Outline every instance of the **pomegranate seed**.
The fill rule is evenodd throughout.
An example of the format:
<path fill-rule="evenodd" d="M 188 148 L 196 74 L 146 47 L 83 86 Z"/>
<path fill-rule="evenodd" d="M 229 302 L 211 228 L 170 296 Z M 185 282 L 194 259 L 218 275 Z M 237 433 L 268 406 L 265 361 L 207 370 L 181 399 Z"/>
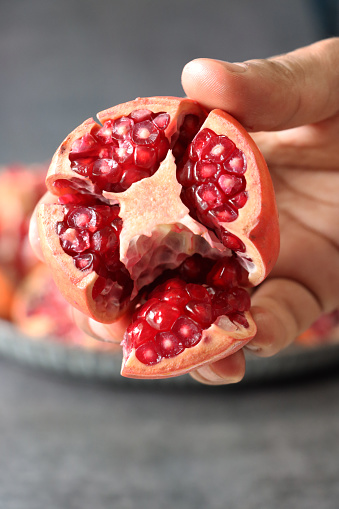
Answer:
<path fill-rule="evenodd" d="M 187 304 L 185 308 L 189 316 L 195 321 L 199 323 L 204 326 L 208 326 L 211 325 L 213 316 L 211 304 L 194 300 L 192 300 Z"/>
<path fill-rule="evenodd" d="M 237 237 L 226 230 L 222 230 L 221 235 L 221 239 L 224 246 L 234 251 L 245 252 L 246 250 L 245 244 Z"/>
<path fill-rule="evenodd" d="M 248 197 L 247 191 L 246 193 L 245 191 L 237 194 L 230 200 L 231 204 L 232 204 L 238 209 L 242 208 L 246 204 Z"/>
<path fill-rule="evenodd" d="M 188 294 L 190 295 L 191 299 L 199 301 L 204 302 L 210 303 L 211 302 L 209 293 L 208 292 L 205 287 L 201 286 L 201 285 L 189 283 L 185 287 Z"/>
<path fill-rule="evenodd" d="M 110 228 L 111 227 L 106 226 L 106 227 L 93 233 L 91 240 L 91 249 L 99 253 L 103 254 L 109 251 L 111 253 L 117 249 L 119 244 L 118 240 L 118 236 L 116 235 L 115 231 Z"/>
<path fill-rule="evenodd" d="M 218 179 L 218 184 L 220 188 L 227 196 L 231 196 L 237 193 L 241 190 L 243 190 L 245 186 L 245 182 L 243 178 L 237 177 L 233 175 L 223 174 Z"/>
<path fill-rule="evenodd" d="M 238 215 L 237 209 L 233 208 L 230 204 L 225 204 L 221 207 L 217 208 L 214 210 L 209 212 L 210 216 L 215 219 L 218 223 L 227 222 L 231 222 L 237 219 Z"/>
<path fill-rule="evenodd" d="M 220 173 L 220 165 L 206 161 L 198 161 L 195 166 L 194 169 L 194 176 L 196 181 L 200 183 L 201 182 L 203 182 L 207 180 L 211 180 L 213 177 L 217 177 L 218 173 Z"/>
<path fill-rule="evenodd" d="M 169 124 L 170 119 L 170 115 L 168 113 L 162 112 L 164 113 L 158 113 L 153 120 L 153 122 L 157 127 L 157 128 L 161 130 L 165 130 Z"/>
<path fill-rule="evenodd" d="M 200 160 L 202 152 L 208 143 L 212 136 L 215 136 L 215 134 L 212 130 L 205 128 L 198 133 L 193 140 L 190 146 L 190 158 L 194 161 Z"/>
<path fill-rule="evenodd" d="M 161 302 L 152 305 L 148 311 L 145 318 L 148 323 L 154 328 L 161 331 L 169 330 L 180 315 L 180 311 L 178 307 L 168 305 Z"/>
<path fill-rule="evenodd" d="M 129 115 L 130 118 L 135 122 L 141 122 L 147 120 L 152 120 L 152 119 L 154 116 L 153 112 L 152 112 L 148 109 L 136 109 L 138 110 L 133 110 Z"/>
<path fill-rule="evenodd" d="M 155 342 L 150 341 L 139 346 L 135 351 L 136 358 L 142 363 L 148 365 L 153 365 L 158 363 L 162 359 L 161 354 L 159 348 Z"/>
<path fill-rule="evenodd" d="M 198 116 L 193 114 L 187 114 L 184 118 L 183 124 L 181 125 L 180 130 L 180 136 L 186 143 L 187 145 L 193 139 L 197 132 L 199 128 L 200 122 L 200 120 Z"/>
<path fill-rule="evenodd" d="M 153 340 L 155 336 L 156 332 L 145 320 L 139 319 L 134 322 L 127 328 L 126 332 L 129 338 L 129 340 L 134 348 L 138 348 L 140 345 Z"/>
<path fill-rule="evenodd" d="M 113 157 L 117 163 L 122 164 L 127 162 L 128 161 L 132 161 L 133 151 L 133 146 L 131 142 L 127 140 L 126 140 L 119 144 L 121 145 L 114 147 L 113 148 Z"/>
<path fill-rule="evenodd" d="M 251 306 L 251 302 L 250 297 L 246 290 L 238 287 L 239 288 L 232 288 L 229 293 L 228 297 L 228 301 L 231 307 L 232 307 L 232 311 L 242 312 L 247 311 L 249 310 Z"/>
<path fill-rule="evenodd" d="M 232 258 L 225 257 L 216 262 L 214 266 L 207 276 L 207 283 L 212 286 L 218 288 L 227 288 L 235 286 L 238 284 L 238 277 L 239 273 L 238 268 L 238 263 Z"/>
<path fill-rule="evenodd" d="M 72 161 L 71 166 L 72 170 L 79 174 L 83 176 L 90 177 L 91 177 L 93 168 L 93 164 L 94 158 L 82 158 L 75 161 Z"/>
<path fill-rule="evenodd" d="M 123 174 L 121 179 L 120 184 L 123 190 L 125 190 L 129 188 L 132 184 L 141 180 L 145 178 L 149 177 L 149 173 L 147 171 L 139 169 L 135 167 L 131 167 L 131 168 L 126 170 Z"/>
<path fill-rule="evenodd" d="M 85 253 L 76 256 L 73 258 L 75 266 L 80 270 L 83 271 L 96 270 L 97 266 L 98 266 L 99 260 L 97 256 L 91 253 Z"/>
<path fill-rule="evenodd" d="M 223 194 L 215 184 L 211 183 L 202 184 L 196 188 L 195 195 L 197 207 L 199 212 L 204 212 L 219 207 L 223 204 L 224 196 Z"/>
<path fill-rule="evenodd" d="M 133 318 L 144 318 L 148 312 L 151 307 L 159 303 L 159 299 L 155 298 L 152 297 L 148 299 L 148 301 L 138 308 L 136 310 L 133 316 Z"/>
<path fill-rule="evenodd" d="M 201 327 L 194 321 L 188 317 L 184 316 L 178 318 L 173 327 L 172 331 L 183 345 L 185 348 L 189 348 L 199 343 L 202 337 L 202 331 Z"/>
<path fill-rule="evenodd" d="M 236 149 L 228 160 L 224 162 L 224 167 L 227 172 L 234 173 L 239 175 L 243 175 L 246 171 L 247 166 L 246 161 L 245 154 L 244 156 L 243 152 L 238 149 Z"/>
<path fill-rule="evenodd" d="M 185 288 L 185 282 L 178 278 L 174 278 L 169 280 L 168 279 L 164 285 L 165 290 L 176 289 L 180 289 Z"/>
<path fill-rule="evenodd" d="M 162 357 L 166 358 L 170 358 L 176 356 L 184 351 L 184 346 L 179 340 L 173 332 L 169 331 L 165 331 L 163 332 L 159 332 L 155 337 L 155 341 L 159 347 Z"/>
<path fill-rule="evenodd" d="M 206 145 L 202 151 L 201 156 L 203 159 L 207 159 L 210 161 L 220 163 L 226 160 L 233 151 L 235 147 L 234 143 L 226 136 L 221 135 L 219 136 L 213 136 L 210 140 Z"/>
<path fill-rule="evenodd" d="M 71 150 L 69 154 L 69 158 L 72 162 L 75 159 L 94 156 L 97 156 L 99 149 L 97 141 L 92 135 L 88 133 L 73 142 Z"/>
<path fill-rule="evenodd" d="M 100 214 L 93 208 L 80 207 L 76 207 L 73 211 L 71 211 L 67 218 L 67 223 L 70 228 L 87 229 L 91 231 L 94 231 L 99 228 L 103 224 L 104 220 L 103 216 Z M 109 207 L 106 207 L 107 211 L 109 211 Z"/>
<path fill-rule="evenodd" d="M 157 154 L 154 148 L 152 148 L 148 146 L 137 146 L 136 148 L 135 146 L 134 157 L 134 161 L 136 165 L 143 168 L 148 169 L 152 168 L 156 163 L 157 161 Z"/>
<path fill-rule="evenodd" d="M 104 123 L 102 127 L 97 131 L 96 136 L 100 141 L 101 142 L 105 144 L 109 144 L 116 143 L 116 139 L 113 136 L 113 121 L 109 120 Z"/>
<path fill-rule="evenodd" d="M 170 145 L 168 140 L 166 137 L 162 137 L 158 142 L 157 147 L 157 156 L 158 162 L 160 162 L 164 160 L 167 154 L 170 147 Z"/>
<path fill-rule="evenodd" d="M 117 161 L 113 159 L 98 159 L 93 165 L 92 173 L 93 177 L 104 177 L 106 182 L 115 183 L 119 182 L 122 173 Z"/>
<path fill-rule="evenodd" d="M 187 293 L 184 289 L 178 288 L 172 288 L 174 289 L 170 289 L 164 294 L 163 294 L 161 299 L 162 301 L 172 303 L 170 304 L 175 304 L 180 307 L 185 306 L 186 304 L 190 299 L 189 295 Z"/>
<path fill-rule="evenodd" d="M 214 320 L 220 316 L 225 315 L 227 315 L 232 311 L 232 307 L 229 302 L 228 295 L 228 291 L 221 290 L 217 291 L 213 297 L 212 303 L 213 309 L 213 318 Z"/>
<path fill-rule="evenodd" d="M 144 121 L 143 122 L 137 123 L 134 127 L 132 133 L 132 139 L 136 144 L 141 145 L 154 145 L 159 137 L 159 131 L 152 121 Z"/>
<path fill-rule="evenodd" d="M 61 241 L 61 245 L 63 249 L 66 253 L 81 253 L 86 250 L 90 248 L 90 239 L 89 232 L 85 230 L 77 230 L 73 228 L 67 228 L 64 232 L 59 235 Z"/>
<path fill-rule="evenodd" d="M 175 143 L 172 149 L 172 152 L 177 164 L 178 164 L 183 157 L 186 151 L 187 147 L 187 145 L 182 139 L 178 138 L 178 139 Z"/>
<path fill-rule="evenodd" d="M 229 315 L 229 319 L 233 322 L 235 322 L 241 325 L 246 328 L 250 327 L 249 326 L 248 322 L 244 315 L 241 313 L 233 313 Z"/>
<path fill-rule="evenodd" d="M 116 119 L 113 123 L 112 128 L 112 134 L 113 138 L 120 140 L 125 139 L 130 133 L 133 128 L 134 124 L 133 120 L 129 118 L 125 117 L 121 117 L 120 119 Z"/>
<path fill-rule="evenodd" d="M 194 181 L 194 173 L 193 175 L 194 168 L 194 164 L 192 161 L 188 160 L 184 165 L 179 165 L 177 172 L 177 179 L 180 184 L 186 187 L 190 186 Z"/>

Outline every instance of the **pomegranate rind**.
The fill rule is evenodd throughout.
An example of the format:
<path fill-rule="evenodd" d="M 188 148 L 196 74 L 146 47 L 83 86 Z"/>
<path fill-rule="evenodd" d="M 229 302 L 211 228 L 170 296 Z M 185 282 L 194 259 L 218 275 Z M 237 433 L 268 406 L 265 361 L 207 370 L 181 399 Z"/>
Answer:
<path fill-rule="evenodd" d="M 159 363 L 152 365 L 145 365 L 137 359 L 134 348 L 128 354 L 125 348 L 121 371 L 121 375 L 128 378 L 145 379 L 155 379 L 168 378 L 183 375 L 204 365 L 209 364 L 232 354 L 239 350 L 243 347 L 255 336 L 257 328 L 255 322 L 248 311 L 245 315 L 249 325 L 248 328 L 236 323 L 231 323 L 226 316 L 225 321 L 229 325 L 228 330 L 219 326 L 215 323 L 203 332 L 201 341 L 195 346 L 186 349 L 178 355 L 172 358 L 163 358 Z M 217 319 L 220 323 L 221 316 Z"/>
<path fill-rule="evenodd" d="M 216 134 L 228 136 L 245 155 L 247 163 L 247 169 L 245 174 L 248 199 L 245 205 L 239 209 L 237 219 L 231 222 L 220 223 L 226 230 L 235 235 L 246 245 L 244 264 L 249 272 L 249 281 L 254 287 L 262 282 L 272 269 L 278 257 L 280 244 L 278 213 L 271 176 L 264 158 L 251 136 L 233 117 L 221 110 L 212 110 L 205 121 L 201 128 L 211 128 Z M 242 253 L 237 253 L 241 261 Z M 250 262 L 245 261 L 250 258 Z"/>
<path fill-rule="evenodd" d="M 99 276 L 93 271 L 87 273 L 76 268 L 73 262 L 73 258 L 65 253 L 61 246 L 59 238 L 56 231 L 56 223 L 64 219 L 63 207 L 59 205 L 48 204 L 48 205 L 41 204 L 38 208 L 37 213 L 39 235 L 41 240 L 41 248 L 46 262 L 51 269 L 56 284 L 67 301 L 73 306 L 92 318 L 103 323 L 110 323 L 118 318 L 126 309 L 126 305 L 119 307 L 117 306 L 109 311 L 106 309 L 98 309 L 95 302 L 92 297 L 93 287 Z"/>

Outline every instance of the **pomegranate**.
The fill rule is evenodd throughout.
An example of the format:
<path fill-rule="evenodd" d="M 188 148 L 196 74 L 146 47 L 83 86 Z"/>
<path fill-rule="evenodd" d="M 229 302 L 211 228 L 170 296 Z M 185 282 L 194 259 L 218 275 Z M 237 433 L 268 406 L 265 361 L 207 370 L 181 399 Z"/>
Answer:
<path fill-rule="evenodd" d="M 13 164 L 8 166 L 0 168 L 0 265 L 6 272 L 13 281 L 13 283 L 17 283 L 32 267 L 36 265 L 37 261 L 30 247 L 27 235 L 30 217 L 35 207 L 36 203 L 45 192 L 45 186 L 44 181 L 48 165 L 46 164 L 34 164 L 30 165 L 18 164 Z"/>
<path fill-rule="evenodd" d="M 10 317 L 15 326 L 19 328 L 24 334 L 36 340 L 44 340 L 55 341 L 65 346 L 78 347 L 93 350 L 99 350 L 111 352 L 116 352 L 120 350 L 119 346 L 115 344 L 98 341 L 80 331 L 72 320 L 71 307 L 58 291 L 47 267 L 42 264 L 38 264 L 35 268 L 31 270 L 18 287 L 14 294 L 10 310 Z"/>
<path fill-rule="evenodd" d="M 334 344 L 339 342 L 339 308 L 329 313 L 324 314 L 317 320 L 312 325 L 312 326 L 303 333 L 296 339 L 296 344 L 307 347 L 315 347 L 330 344 Z"/>
<path fill-rule="evenodd" d="M 132 319 L 123 339 L 122 375 L 130 377 L 157 378 L 179 375 L 235 352 L 254 336 L 256 328 L 250 313 L 250 298 L 245 288 L 259 284 L 273 267 L 279 251 L 279 229 L 273 187 L 264 159 L 249 134 L 231 116 L 220 110 L 207 112 L 193 100 L 168 97 L 140 98 L 98 113 L 99 124 L 92 119 L 86 121 L 72 132 L 59 147 L 52 160 L 46 180 L 47 187 L 55 196 L 55 204 L 40 205 L 38 212 L 38 224 L 43 253 L 59 288 L 69 302 L 92 318 L 104 323 L 112 323 L 128 311 Z"/>

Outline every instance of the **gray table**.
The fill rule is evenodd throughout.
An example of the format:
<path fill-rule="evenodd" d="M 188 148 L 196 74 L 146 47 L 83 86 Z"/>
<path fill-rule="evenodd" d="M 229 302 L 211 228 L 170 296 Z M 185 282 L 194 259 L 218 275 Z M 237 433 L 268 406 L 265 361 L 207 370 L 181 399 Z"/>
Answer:
<path fill-rule="evenodd" d="M 285 384 L 243 385 L 222 388 L 151 386 L 137 382 L 128 385 L 93 382 L 61 376 L 0 359 L 0 507 L 4 509 L 104 509 L 112 507 L 120 509 L 224 508 L 261 509 L 320 509 L 337 509 L 339 497 L 339 460 L 338 449 L 339 427 L 339 377 L 334 375 Z"/>
<path fill-rule="evenodd" d="M 168 509 L 179 508 L 234 509 L 337 509 L 339 505 L 339 412 L 338 408 L 339 380 L 335 375 L 287 383 L 215 388 L 102 383 L 63 376 L 27 367 L 0 357 L 0 509 Z M 33 0 L 2 0 L 0 8 L 0 119 L 0 164 L 16 161 L 33 162 L 49 159 L 57 146 L 70 130 L 97 111 L 140 95 L 181 94 L 180 77 L 182 66 L 190 59 L 201 56 L 238 60 L 273 55 L 313 41 L 324 34 L 311 0 L 287 0 L 283 2 L 240 0 L 236 2 L 212 0 L 174 0 L 170 2 L 130 0 L 119 1 Z"/>

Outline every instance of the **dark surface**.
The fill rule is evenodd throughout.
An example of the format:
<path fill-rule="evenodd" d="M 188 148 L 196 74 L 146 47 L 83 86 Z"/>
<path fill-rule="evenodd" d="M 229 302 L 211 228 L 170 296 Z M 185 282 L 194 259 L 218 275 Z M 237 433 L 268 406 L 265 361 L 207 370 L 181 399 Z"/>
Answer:
<path fill-rule="evenodd" d="M 4 509 L 103 509 L 112 507 L 122 509 L 222 508 L 279 509 L 291 508 L 310 509 L 337 509 L 339 497 L 338 471 L 339 409 L 338 404 L 339 378 L 323 378 L 311 381 L 272 386 L 205 388 L 150 388 L 137 382 L 131 386 L 104 384 L 64 378 L 0 361 L 0 507 Z"/>
<path fill-rule="evenodd" d="M 126 385 L 106 384 L 60 376 L 26 367 L 0 358 L 0 509 L 168 509 L 179 508 L 234 509 L 339 509 L 339 411 L 338 407 L 339 381 L 337 375 L 275 385 L 225 387 L 221 388 L 152 386 L 138 382 Z M 236 1 L 142 1 L 2 0 L 0 4 L 0 116 L 0 163 L 41 161 L 50 158 L 58 145 L 70 130 L 97 111 L 139 95 L 181 94 L 180 77 L 182 67 L 188 60 L 200 56 L 238 60 L 272 55 L 312 42 L 324 34 L 323 10 L 317 19 L 313 1 L 290 0 L 282 2 L 242 0 Z"/>

